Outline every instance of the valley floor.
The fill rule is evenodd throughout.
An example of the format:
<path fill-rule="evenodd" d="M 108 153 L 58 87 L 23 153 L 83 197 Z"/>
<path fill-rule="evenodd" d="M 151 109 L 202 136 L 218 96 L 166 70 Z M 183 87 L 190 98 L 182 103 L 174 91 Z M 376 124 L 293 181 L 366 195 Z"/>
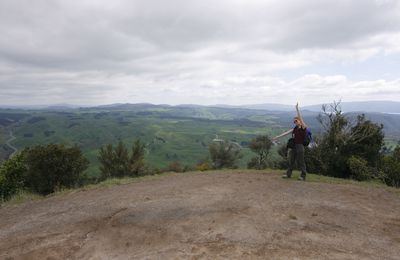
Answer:
<path fill-rule="evenodd" d="M 0 259 L 223 259 L 400 259 L 400 194 L 381 188 L 348 184 L 338 184 L 294 181 L 281 179 L 278 173 L 239 170 L 233 171 L 200 172 L 162 175 L 127 184 L 86 190 L 82 189 L 19 205 L 7 205 L 0 209 Z"/>

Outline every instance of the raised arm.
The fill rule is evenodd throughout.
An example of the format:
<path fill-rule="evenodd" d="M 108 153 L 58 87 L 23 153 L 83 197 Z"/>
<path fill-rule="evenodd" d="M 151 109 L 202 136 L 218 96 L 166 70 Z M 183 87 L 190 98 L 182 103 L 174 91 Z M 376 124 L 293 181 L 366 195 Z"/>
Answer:
<path fill-rule="evenodd" d="M 304 121 L 303 117 L 302 117 L 300 112 L 298 102 L 296 105 L 297 116 L 299 119 L 302 126 L 302 128 L 306 128 L 307 126 L 305 122 Z"/>
<path fill-rule="evenodd" d="M 273 142 L 275 140 L 277 140 L 277 139 L 292 133 L 293 131 L 293 129 L 291 129 L 277 136 L 272 138 Z"/>

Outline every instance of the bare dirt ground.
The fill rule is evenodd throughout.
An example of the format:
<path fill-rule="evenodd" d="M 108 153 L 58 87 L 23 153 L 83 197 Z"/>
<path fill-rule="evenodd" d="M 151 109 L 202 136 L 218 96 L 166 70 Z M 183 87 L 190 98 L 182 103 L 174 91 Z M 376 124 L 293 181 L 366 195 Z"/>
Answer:
<path fill-rule="evenodd" d="M 347 184 L 332 184 L 303 182 L 281 179 L 279 174 L 234 171 L 230 172 L 217 172 L 173 174 L 123 185 L 99 188 L 83 191 L 77 191 L 19 205 L 3 207 L 0 211 L 0 259 L 225 259 L 400 259 L 400 195 L 383 189 Z"/>

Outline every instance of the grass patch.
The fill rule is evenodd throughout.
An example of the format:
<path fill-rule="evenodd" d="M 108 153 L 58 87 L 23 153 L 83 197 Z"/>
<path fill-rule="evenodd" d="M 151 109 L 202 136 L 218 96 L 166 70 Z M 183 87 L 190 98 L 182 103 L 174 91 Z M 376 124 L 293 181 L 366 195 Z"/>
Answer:
<path fill-rule="evenodd" d="M 0 204 L 1 206 L 12 205 L 16 205 L 24 203 L 29 201 L 33 201 L 41 199 L 45 198 L 44 197 L 44 196 L 34 193 L 27 191 L 21 191 L 16 194 L 9 200 Z"/>
<path fill-rule="evenodd" d="M 333 177 L 320 175 L 316 174 L 312 174 L 308 173 L 306 178 L 306 182 L 317 183 L 339 184 L 348 185 L 352 185 L 361 186 L 369 188 L 378 188 L 387 190 L 396 193 L 400 194 L 400 189 L 393 187 L 388 186 L 384 183 L 377 179 L 374 179 L 366 181 L 358 181 L 350 179 L 337 178 Z M 289 181 L 297 181 L 297 179 L 300 175 L 300 173 L 293 172 L 291 180 L 290 178 Z M 268 170 L 268 172 L 272 171 L 276 173 L 278 173 L 282 175 L 286 173 L 286 171 L 284 170 Z"/>

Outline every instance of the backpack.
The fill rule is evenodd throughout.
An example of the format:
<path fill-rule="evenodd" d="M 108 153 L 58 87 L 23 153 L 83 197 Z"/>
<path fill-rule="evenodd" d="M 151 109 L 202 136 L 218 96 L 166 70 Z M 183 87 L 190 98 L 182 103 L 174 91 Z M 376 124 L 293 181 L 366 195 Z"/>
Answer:
<path fill-rule="evenodd" d="M 304 140 L 303 145 L 307 147 L 312 141 L 313 140 L 312 138 L 312 134 L 310 130 L 308 129 L 310 128 L 306 128 L 306 132 Z"/>

